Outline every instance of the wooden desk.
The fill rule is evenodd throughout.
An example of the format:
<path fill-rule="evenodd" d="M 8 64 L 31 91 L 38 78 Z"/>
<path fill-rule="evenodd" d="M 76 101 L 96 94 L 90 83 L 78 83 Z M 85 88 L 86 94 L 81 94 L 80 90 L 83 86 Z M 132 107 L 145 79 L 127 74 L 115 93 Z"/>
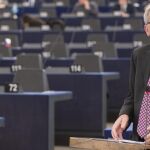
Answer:
<path fill-rule="evenodd" d="M 150 145 L 146 145 L 143 143 L 144 144 L 134 143 L 126 143 L 114 141 L 104 139 L 92 138 L 70 138 L 70 146 L 76 148 L 81 148 L 91 150 L 146 150 L 150 149 Z"/>

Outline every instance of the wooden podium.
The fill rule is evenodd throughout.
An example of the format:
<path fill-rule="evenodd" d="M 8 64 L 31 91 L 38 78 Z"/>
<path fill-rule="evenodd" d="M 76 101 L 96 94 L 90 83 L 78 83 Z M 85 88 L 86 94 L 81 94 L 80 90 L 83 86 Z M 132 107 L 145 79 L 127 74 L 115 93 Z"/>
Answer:
<path fill-rule="evenodd" d="M 70 147 L 77 148 L 79 148 L 89 150 L 150 150 L 150 145 L 147 145 L 143 143 L 134 142 L 132 143 L 124 142 L 120 142 L 112 140 L 103 139 L 93 138 L 77 138 L 71 137 L 70 140 Z"/>

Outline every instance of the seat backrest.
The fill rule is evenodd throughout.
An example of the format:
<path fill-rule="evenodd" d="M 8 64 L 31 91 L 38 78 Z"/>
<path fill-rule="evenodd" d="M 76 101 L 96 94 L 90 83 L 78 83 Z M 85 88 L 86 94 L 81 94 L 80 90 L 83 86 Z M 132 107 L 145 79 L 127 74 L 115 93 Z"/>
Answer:
<path fill-rule="evenodd" d="M 43 42 L 47 42 L 52 43 L 56 42 L 61 43 L 63 42 L 64 44 L 64 39 L 63 35 L 58 33 L 59 34 L 54 34 L 50 33 L 52 34 L 45 34 L 43 37 Z"/>
<path fill-rule="evenodd" d="M 68 53 L 65 43 L 54 43 L 56 42 L 49 44 L 45 46 L 45 50 L 43 51 L 48 52 L 49 52 L 51 57 L 54 58 L 67 57 L 68 55 Z"/>
<path fill-rule="evenodd" d="M 8 26 L 9 28 L 9 30 L 14 29 L 18 29 L 18 21 L 14 19 L 15 20 L 9 19 L 11 20 L 1 20 L 0 22 L 0 26 L 2 30 L 2 26 Z"/>
<path fill-rule="evenodd" d="M 82 21 L 82 26 L 86 25 L 87 27 L 87 25 L 90 26 L 90 29 L 98 31 L 101 30 L 101 24 L 99 19 L 95 18 L 84 18 Z"/>
<path fill-rule="evenodd" d="M 115 49 L 114 43 L 98 43 L 94 45 L 93 45 L 92 49 L 94 53 L 95 54 L 100 55 L 98 56 L 106 58 L 111 57 L 118 57 L 116 47 Z"/>
<path fill-rule="evenodd" d="M 43 6 L 42 6 L 39 11 L 41 15 L 44 15 L 42 16 L 47 15 L 48 17 L 52 17 L 56 18 L 57 16 L 55 7 Z"/>
<path fill-rule="evenodd" d="M 131 29 L 136 30 L 141 30 L 143 27 L 143 23 L 142 19 L 136 18 L 127 18 L 124 20 L 124 24 L 130 24 L 131 25 Z"/>
<path fill-rule="evenodd" d="M 70 68 L 68 67 L 47 67 L 46 69 L 46 73 L 51 74 L 69 74 L 70 72 Z"/>
<path fill-rule="evenodd" d="M 12 57 L 12 49 L 7 47 L 3 44 L 0 44 L 0 57 Z"/>
<path fill-rule="evenodd" d="M 20 65 L 22 69 L 25 68 L 30 68 L 39 69 L 43 69 L 43 62 L 41 54 L 27 54 L 23 53 L 19 55 L 16 57 L 16 60 L 15 65 Z"/>
<path fill-rule="evenodd" d="M 89 46 L 92 45 L 97 44 L 95 43 L 108 42 L 108 38 L 107 34 L 97 33 L 90 33 L 92 34 L 88 34 L 87 38 L 87 42 Z"/>
<path fill-rule="evenodd" d="M 70 6 L 70 0 L 53 0 L 56 4 L 66 6 L 68 6 L 66 7 Z"/>
<path fill-rule="evenodd" d="M 13 83 L 17 83 L 19 86 L 19 91 L 30 92 L 40 92 L 49 90 L 49 88 L 46 74 L 44 70 L 40 69 L 21 69 L 23 70 L 18 70 L 15 74 L 14 78 Z"/>
<path fill-rule="evenodd" d="M 5 86 L 3 85 L 0 86 L 0 90 L 1 94 L 3 92 L 5 92 Z"/>
<path fill-rule="evenodd" d="M 74 64 L 79 65 L 81 65 L 82 69 L 82 71 L 89 72 L 102 72 L 103 70 L 102 59 L 99 57 L 93 54 L 77 54 L 74 61 Z"/>
<path fill-rule="evenodd" d="M 142 44 L 149 44 L 150 42 L 150 38 L 148 37 L 143 33 L 138 33 L 134 34 L 134 37 L 133 38 L 134 42 L 142 42 Z"/>

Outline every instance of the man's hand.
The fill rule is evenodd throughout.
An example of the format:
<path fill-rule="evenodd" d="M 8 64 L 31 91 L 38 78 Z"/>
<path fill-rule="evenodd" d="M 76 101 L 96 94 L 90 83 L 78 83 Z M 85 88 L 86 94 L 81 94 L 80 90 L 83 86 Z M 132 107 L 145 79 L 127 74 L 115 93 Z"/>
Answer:
<path fill-rule="evenodd" d="M 122 134 L 123 132 L 127 126 L 128 125 L 129 117 L 128 115 L 124 114 L 125 115 L 121 115 L 115 122 L 112 128 L 112 137 L 116 140 L 124 138 L 122 136 Z"/>
<path fill-rule="evenodd" d="M 148 133 L 146 137 L 144 138 L 146 143 L 146 144 L 150 144 L 150 125 L 147 129 Z"/>

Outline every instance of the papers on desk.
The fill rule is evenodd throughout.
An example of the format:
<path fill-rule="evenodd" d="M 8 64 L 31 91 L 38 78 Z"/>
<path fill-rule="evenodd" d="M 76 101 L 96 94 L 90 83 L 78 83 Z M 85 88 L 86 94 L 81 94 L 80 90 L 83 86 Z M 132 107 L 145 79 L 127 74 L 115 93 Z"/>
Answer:
<path fill-rule="evenodd" d="M 135 144 L 145 144 L 145 142 L 142 142 L 130 140 L 126 140 L 124 139 L 120 140 L 108 139 L 108 141 L 112 142 L 110 141 L 115 142 L 122 143 Z"/>

